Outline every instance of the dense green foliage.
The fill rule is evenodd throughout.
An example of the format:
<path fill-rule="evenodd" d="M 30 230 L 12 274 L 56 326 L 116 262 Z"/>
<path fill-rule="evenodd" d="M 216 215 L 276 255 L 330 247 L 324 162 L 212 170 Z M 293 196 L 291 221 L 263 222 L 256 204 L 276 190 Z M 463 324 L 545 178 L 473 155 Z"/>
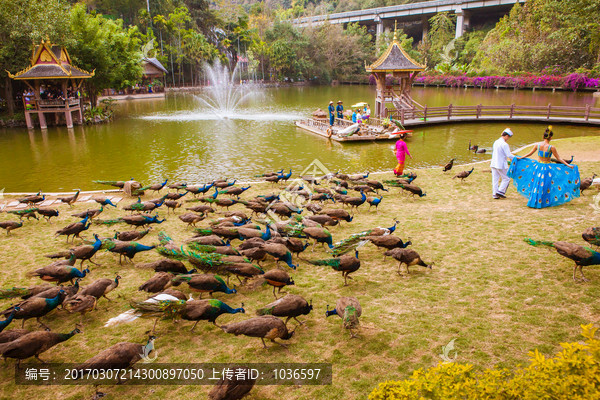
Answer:
<path fill-rule="evenodd" d="M 563 350 L 553 358 L 546 358 L 538 351 L 528 353 L 531 358 L 529 366 L 512 371 L 500 368 L 486 369 L 482 372 L 476 372 L 471 364 L 449 363 L 441 363 L 426 370 L 420 369 L 414 372 L 410 379 L 396 382 L 390 381 L 381 384 L 369 396 L 369 400 L 394 400 L 423 398 L 432 399 L 596 399 L 600 390 L 599 370 L 600 360 L 600 340 L 594 336 L 598 329 L 591 324 L 582 326 L 582 336 L 586 339 L 586 343 L 562 343 Z"/>
<path fill-rule="evenodd" d="M 300 80 L 316 82 L 367 80 L 363 64 L 373 62 L 389 44 L 392 34 L 387 32 L 376 42 L 367 28 L 352 24 L 345 26 L 328 24 L 299 29 L 290 22 L 294 17 L 413 2 L 388 0 L 350 1 L 324 0 L 270 0 L 260 1 L 238 0 L 148 0 L 90 0 L 76 4 L 71 0 L 16 0 L 0 2 L 0 86 L 5 88 L 2 98 L 11 98 L 11 85 L 5 70 L 16 72 L 28 66 L 32 43 L 48 38 L 55 43 L 65 45 L 76 63 L 84 69 L 96 70 L 96 77 L 89 82 L 88 89 L 92 98 L 103 88 L 124 88 L 142 79 L 139 61 L 142 56 L 157 57 L 169 72 L 166 78 L 166 85 L 200 85 L 203 79 L 202 65 L 217 58 L 233 67 L 241 60 L 240 79 L 277 80 Z M 600 0 L 532 0 L 517 6 L 496 24 L 473 26 L 459 39 L 454 38 L 456 19 L 453 13 L 440 13 L 430 18 L 428 35 L 425 39 L 411 37 L 401 30 L 396 34 L 404 49 L 416 60 L 427 65 L 428 69 L 444 75 L 481 75 L 533 73 L 564 75 L 575 72 L 596 78 L 600 72 Z"/>

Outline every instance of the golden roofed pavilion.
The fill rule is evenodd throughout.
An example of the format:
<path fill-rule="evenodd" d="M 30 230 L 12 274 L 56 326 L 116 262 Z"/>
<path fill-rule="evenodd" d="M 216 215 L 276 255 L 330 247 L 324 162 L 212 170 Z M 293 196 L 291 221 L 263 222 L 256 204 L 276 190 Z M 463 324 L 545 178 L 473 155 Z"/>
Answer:
<path fill-rule="evenodd" d="M 66 48 L 52 44 L 48 39 L 34 47 L 30 61 L 32 65 L 15 74 L 7 73 L 11 79 L 24 82 L 30 90 L 23 95 L 25 110 L 25 115 L 28 128 L 33 129 L 32 116 L 37 115 L 42 129 L 47 127 L 45 114 L 54 114 L 57 123 L 63 113 L 67 127 L 73 127 L 72 112 L 76 112 L 79 124 L 83 122 L 81 107 L 81 102 L 77 93 L 84 79 L 88 79 L 94 77 L 94 71 L 90 72 L 85 71 L 73 65 Z M 51 93 L 49 87 L 53 89 Z"/>
<path fill-rule="evenodd" d="M 412 84 L 417 74 L 426 68 L 414 60 L 409 56 L 398 41 L 396 32 L 395 30 L 392 42 L 384 53 L 372 64 L 365 67 L 366 71 L 371 73 L 375 77 L 376 83 L 375 117 L 382 118 L 387 117 L 386 103 L 392 103 L 397 110 L 404 109 L 414 111 L 416 107 L 420 107 L 420 105 L 412 100 L 410 93 Z M 394 90 L 393 85 L 386 85 L 386 77 L 388 74 L 398 80 L 399 89 Z"/>

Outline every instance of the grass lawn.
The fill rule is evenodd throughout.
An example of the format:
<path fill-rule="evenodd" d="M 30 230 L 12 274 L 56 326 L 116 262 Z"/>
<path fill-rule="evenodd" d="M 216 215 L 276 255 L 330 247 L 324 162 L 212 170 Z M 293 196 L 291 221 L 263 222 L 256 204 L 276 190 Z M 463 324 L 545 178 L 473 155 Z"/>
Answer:
<path fill-rule="evenodd" d="M 332 386 L 256 386 L 246 399 L 365 399 L 380 381 L 406 379 L 414 369 L 435 366 L 440 360 L 441 347 L 455 338 L 456 362 L 472 363 L 478 368 L 499 366 L 511 368 L 528 361 L 528 351 L 537 349 L 549 357 L 558 351 L 560 342 L 581 340 L 579 324 L 600 323 L 600 268 L 583 268 L 589 283 L 574 282 L 571 278 L 573 263 L 554 251 L 529 246 L 522 239 L 563 240 L 584 244 L 580 234 L 585 228 L 600 225 L 600 212 L 592 207 L 595 188 L 564 206 L 537 210 L 526 207 L 526 200 L 510 188 L 507 200 L 492 200 L 489 163 L 480 163 L 464 183 L 451 177 L 468 167 L 456 166 L 446 174 L 439 168 L 417 171 L 418 177 L 414 183 L 422 187 L 428 196 L 412 198 L 391 187 L 377 211 L 361 206 L 352 223 L 331 228 L 334 242 L 372 227 L 392 225 L 394 218 L 400 221 L 396 234 L 411 241 L 424 260 L 436 262 L 432 270 L 412 266 L 410 276 L 398 276 L 396 260 L 383 260 L 382 252 L 370 244 L 360 250 L 361 267 L 345 287 L 340 273 L 326 267 L 313 266 L 301 259 L 299 268 L 292 274 L 296 284 L 287 290 L 313 301 L 314 309 L 289 343 L 289 350 L 271 344 L 265 351 L 259 339 L 226 334 L 211 324 L 202 321 L 191 334 L 192 322 L 158 322 L 155 346 L 159 354 L 158 362 L 333 362 L 334 381 Z M 121 274 L 121 285 L 109 295 L 114 301 L 100 300 L 98 310 L 87 315 L 83 333 L 45 352 L 40 358 L 54 362 L 81 362 L 120 341 L 145 342 L 153 321 L 146 319 L 105 329 L 104 322 L 129 308 L 129 299 L 144 299 L 146 293 L 136 291 L 139 285 L 152 276 L 154 271 L 137 269 L 130 264 L 119 265 L 117 255 L 101 251 L 94 260 L 102 266 L 90 265 L 91 273 L 81 284 Z M 32 220 L 8 236 L 0 235 L 0 287 L 29 287 L 40 283 L 39 279 L 26 277 L 26 273 L 49 263 L 42 255 L 71 247 L 63 238 L 54 238 L 54 231 L 75 221 L 68 206 L 60 206 L 61 216 L 51 222 Z M 13 360 L 0 364 L 1 398 L 78 399 L 92 397 L 93 386 L 69 386 L 35 387 L 14 385 Z M 209 386 L 129 386 L 125 384 L 99 388 L 111 399 L 205 399 Z M 256 309 L 274 300 L 270 285 L 251 290 L 240 286 L 236 295 L 214 294 L 234 308 L 244 302 L 247 314 L 222 315 L 219 324 L 243 320 L 254 315 Z M 600 170 L 599 137 L 555 141 L 561 155 L 565 158 L 581 153 L 586 161 L 579 163 L 582 178 Z M 350 340 L 338 317 L 324 318 L 326 306 L 333 305 L 339 296 L 356 296 L 364 309 L 358 338 Z M 157 233 L 163 229 L 179 243 L 192 235 L 192 230 L 173 216 L 140 241 L 145 244 L 157 243 Z M 56 332 L 72 331 L 80 316 L 58 310 L 41 319 Z M 106 237 L 125 227 L 94 225 L 84 235 L 90 239 L 92 232 Z M 247 197 L 273 190 L 269 185 L 256 185 L 242 196 Z M 136 255 L 136 264 L 159 259 L 155 251 Z M 324 258 L 328 256 L 319 246 L 314 253 L 302 253 L 305 258 Z M 111 208 L 101 218 L 114 218 L 125 213 Z M 72 212 L 97 207 L 86 203 L 77 203 Z M 34 319 L 24 325 L 32 330 L 37 327 Z M 392 174 L 380 174 L 374 179 L 390 179 Z M 0 306 L 6 308 L 12 301 L 2 299 Z M 133 201 L 127 198 L 119 204 L 120 208 Z M 269 260 L 265 267 L 273 269 L 275 263 Z M 15 219 L 3 213 L 0 220 Z M 9 328 L 21 328 L 18 320 Z"/>

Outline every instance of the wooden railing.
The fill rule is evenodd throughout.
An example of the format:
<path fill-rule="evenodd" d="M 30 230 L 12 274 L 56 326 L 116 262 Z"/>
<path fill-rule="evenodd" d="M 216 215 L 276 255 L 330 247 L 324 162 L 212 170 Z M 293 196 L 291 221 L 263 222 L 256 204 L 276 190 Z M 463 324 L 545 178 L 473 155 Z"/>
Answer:
<path fill-rule="evenodd" d="M 55 100 L 37 100 L 38 109 L 52 109 L 72 107 L 76 107 L 80 105 L 80 99 L 69 99 L 65 100 L 61 99 Z"/>
<path fill-rule="evenodd" d="M 567 119 L 580 119 L 585 122 L 591 119 L 600 119 L 600 108 L 595 108 L 588 105 L 584 107 L 556 106 L 549 104 L 545 106 L 500 105 L 486 106 L 480 105 L 470 106 L 458 106 L 450 104 L 449 106 L 443 107 L 432 107 L 424 106 L 422 110 L 394 110 L 386 109 L 386 117 L 399 120 L 403 125 L 406 120 L 422 119 L 425 123 L 428 119 L 437 119 L 444 118 L 448 120 L 464 117 L 468 117 L 477 119 L 483 117 L 505 117 L 508 119 L 521 116 L 543 118 L 548 119 L 554 118 Z"/>

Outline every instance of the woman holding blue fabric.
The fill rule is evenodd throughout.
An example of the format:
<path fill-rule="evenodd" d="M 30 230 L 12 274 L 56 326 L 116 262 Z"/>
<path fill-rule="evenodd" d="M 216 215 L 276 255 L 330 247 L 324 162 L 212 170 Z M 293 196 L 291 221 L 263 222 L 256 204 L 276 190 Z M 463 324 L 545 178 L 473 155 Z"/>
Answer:
<path fill-rule="evenodd" d="M 550 125 L 544 133 L 543 141 L 534 146 L 530 152 L 522 157 L 514 158 L 508 173 L 509 177 L 513 178 L 513 182 L 519 193 L 528 198 L 528 206 L 534 208 L 542 208 L 560 205 L 580 196 L 580 174 L 577 166 L 568 164 L 559 156 L 555 147 L 549 144 L 553 137 L 552 127 Z M 537 151 L 539 162 L 526 158 Z M 562 165 L 556 164 L 551 161 L 553 155 Z"/>

